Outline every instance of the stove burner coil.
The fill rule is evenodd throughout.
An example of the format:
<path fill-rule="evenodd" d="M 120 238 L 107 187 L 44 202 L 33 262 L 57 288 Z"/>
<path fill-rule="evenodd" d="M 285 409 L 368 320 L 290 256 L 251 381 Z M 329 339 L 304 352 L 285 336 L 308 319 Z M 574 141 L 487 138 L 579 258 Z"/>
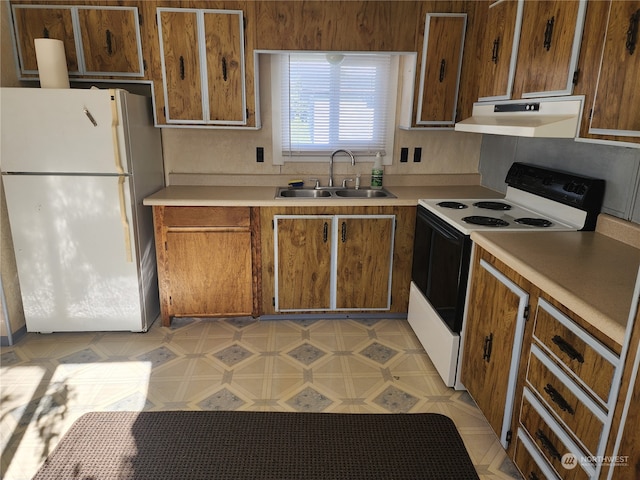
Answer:
<path fill-rule="evenodd" d="M 525 217 L 516 219 L 515 220 L 516 223 L 526 225 L 537 227 L 549 227 L 553 224 L 551 221 L 541 218 L 534 218 Z"/>
<path fill-rule="evenodd" d="M 444 201 L 442 202 L 437 203 L 437 206 L 444 207 L 442 208 L 459 209 L 464 209 L 469 207 L 467 205 L 460 202 L 452 201 Z"/>
<path fill-rule="evenodd" d="M 464 222 L 477 225 L 493 227 L 504 227 L 509 225 L 509 223 L 501 219 L 496 218 L 492 217 L 480 216 L 470 216 L 462 218 Z"/>
<path fill-rule="evenodd" d="M 473 204 L 473 205 L 479 208 L 494 210 L 509 210 L 512 208 L 509 204 L 501 202 L 493 201 L 480 201 Z"/>

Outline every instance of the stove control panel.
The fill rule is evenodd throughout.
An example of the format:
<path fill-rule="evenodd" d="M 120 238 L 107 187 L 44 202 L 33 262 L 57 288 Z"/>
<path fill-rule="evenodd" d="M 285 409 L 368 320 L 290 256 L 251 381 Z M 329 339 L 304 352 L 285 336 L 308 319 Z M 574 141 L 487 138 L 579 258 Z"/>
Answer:
<path fill-rule="evenodd" d="M 587 211 L 595 211 L 595 215 L 600 212 L 604 191 L 604 180 L 587 177 L 559 170 L 555 170 L 519 162 L 515 162 L 510 169 L 505 180 L 509 186 L 516 188 Z"/>

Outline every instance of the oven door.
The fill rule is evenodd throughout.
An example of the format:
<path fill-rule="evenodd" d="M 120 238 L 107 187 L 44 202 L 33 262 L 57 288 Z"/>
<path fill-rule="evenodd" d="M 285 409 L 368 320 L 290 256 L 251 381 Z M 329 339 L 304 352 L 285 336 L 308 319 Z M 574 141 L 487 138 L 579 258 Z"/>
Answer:
<path fill-rule="evenodd" d="M 470 237 L 460 232 L 443 220 L 419 204 L 417 211 L 412 272 L 412 281 L 437 312 L 450 330 L 455 333 L 460 333 L 462 326 L 472 243 Z"/>

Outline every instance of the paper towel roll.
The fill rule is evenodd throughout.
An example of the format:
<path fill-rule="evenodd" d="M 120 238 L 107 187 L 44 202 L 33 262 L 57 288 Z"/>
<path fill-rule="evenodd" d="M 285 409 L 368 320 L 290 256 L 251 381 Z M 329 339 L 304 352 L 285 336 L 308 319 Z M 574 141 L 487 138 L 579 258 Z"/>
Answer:
<path fill-rule="evenodd" d="M 70 88 L 69 79 L 63 42 L 61 40 L 44 38 L 34 38 L 37 63 L 41 88 Z"/>

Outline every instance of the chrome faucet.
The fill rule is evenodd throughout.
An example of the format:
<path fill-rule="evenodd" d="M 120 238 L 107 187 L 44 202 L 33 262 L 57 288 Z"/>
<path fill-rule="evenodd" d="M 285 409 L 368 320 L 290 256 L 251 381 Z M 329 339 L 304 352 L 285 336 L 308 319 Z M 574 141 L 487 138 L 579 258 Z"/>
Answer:
<path fill-rule="evenodd" d="M 336 154 L 341 152 L 346 154 L 350 156 L 351 160 L 351 165 L 355 165 L 355 158 L 353 154 L 353 153 L 348 150 L 344 149 L 338 149 L 333 152 L 330 157 L 329 170 L 329 176 L 328 185 L 329 187 L 333 187 L 333 169 L 334 157 Z"/>

